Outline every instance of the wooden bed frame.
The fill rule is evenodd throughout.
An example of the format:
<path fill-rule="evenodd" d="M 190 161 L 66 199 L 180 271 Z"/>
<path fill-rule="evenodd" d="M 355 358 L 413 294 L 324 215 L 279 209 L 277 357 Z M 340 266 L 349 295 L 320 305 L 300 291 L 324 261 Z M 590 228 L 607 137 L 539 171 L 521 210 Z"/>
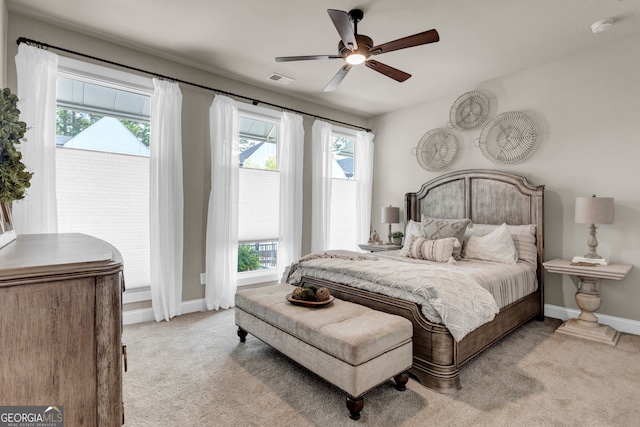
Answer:
<path fill-rule="evenodd" d="M 410 371 L 423 385 L 442 393 L 452 392 L 461 388 L 458 368 L 489 346 L 532 318 L 544 319 L 544 286 L 542 265 L 544 244 L 543 213 L 544 185 L 534 186 L 526 178 L 509 173 L 490 170 L 464 170 L 443 175 L 424 184 L 418 192 L 405 194 L 407 220 L 420 221 L 422 214 L 437 218 L 469 218 L 477 224 L 507 224 L 511 225 L 536 224 L 537 266 L 537 278 L 539 286 L 537 291 L 503 308 L 492 321 L 471 332 L 457 343 L 445 326 L 428 321 L 421 313 L 417 304 L 319 279 L 304 277 L 300 285 L 326 286 L 338 298 L 367 306 L 382 311 L 403 316 L 413 322 L 413 365 Z"/>

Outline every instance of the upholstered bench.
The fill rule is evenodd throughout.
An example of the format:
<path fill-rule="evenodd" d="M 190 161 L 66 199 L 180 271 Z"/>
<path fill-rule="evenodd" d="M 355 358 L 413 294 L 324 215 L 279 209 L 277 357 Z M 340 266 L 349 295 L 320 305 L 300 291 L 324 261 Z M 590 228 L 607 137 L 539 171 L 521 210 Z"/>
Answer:
<path fill-rule="evenodd" d="M 346 404 L 352 419 L 358 419 L 364 404 L 363 395 L 369 390 L 393 377 L 399 390 L 404 390 L 408 379 L 407 370 L 412 366 L 412 325 L 409 320 L 338 299 L 323 307 L 312 308 L 293 305 L 285 299 L 296 287 L 286 284 L 238 291 L 235 298 L 235 319 L 240 339 L 244 343 L 248 332 L 347 393 Z"/>

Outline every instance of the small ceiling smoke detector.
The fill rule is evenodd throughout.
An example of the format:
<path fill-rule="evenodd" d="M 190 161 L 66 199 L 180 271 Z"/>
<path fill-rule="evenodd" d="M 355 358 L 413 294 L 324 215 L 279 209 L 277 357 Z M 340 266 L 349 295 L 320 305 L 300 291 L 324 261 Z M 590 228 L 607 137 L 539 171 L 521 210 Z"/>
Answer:
<path fill-rule="evenodd" d="M 269 80 L 283 85 L 287 85 L 293 81 L 295 79 L 288 77 L 275 73 L 271 73 L 267 78 Z"/>
<path fill-rule="evenodd" d="M 602 32 L 607 30 L 611 28 L 614 22 L 614 20 L 609 18 L 610 19 L 606 19 L 600 20 L 596 22 L 591 25 L 591 29 L 594 34 Z"/>

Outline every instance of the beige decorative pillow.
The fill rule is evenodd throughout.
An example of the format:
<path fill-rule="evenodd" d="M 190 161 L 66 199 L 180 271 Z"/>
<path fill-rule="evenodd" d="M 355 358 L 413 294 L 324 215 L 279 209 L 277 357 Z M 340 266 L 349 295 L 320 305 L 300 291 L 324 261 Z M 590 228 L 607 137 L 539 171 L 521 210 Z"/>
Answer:
<path fill-rule="evenodd" d="M 463 241 L 466 228 L 471 223 L 471 219 L 441 219 L 428 217 L 423 215 L 422 218 L 422 237 L 433 240 L 441 239 L 451 237 L 455 237 L 459 243 Z M 455 259 L 460 259 L 461 255 L 461 246 L 454 249 L 453 255 Z"/>
<path fill-rule="evenodd" d="M 535 268 L 537 267 L 536 224 L 528 224 L 524 225 L 506 225 L 511 235 L 519 260 L 523 261 Z M 463 252 L 465 249 L 469 236 L 473 235 L 482 236 L 489 234 L 497 229 L 500 225 L 478 224 L 474 224 L 472 229 L 467 230 L 463 244 Z"/>
<path fill-rule="evenodd" d="M 452 255 L 455 247 L 459 247 L 460 245 L 459 241 L 453 237 L 443 239 L 433 240 L 412 236 L 409 240 L 406 256 L 413 258 L 439 262 L 448 262 L 453 259 Z"/>
<path fill-rule="evenodd" d="M 464 254 L 465 258 L 469 258 L 490 261 L 495 261 L 510 264 L 516 264 L 518 257 L 514 243 L 506 223 L 502 224 L 492 232 L 484 236 L 475 235 L 475 232 L 471 234 L 466 244 Z"/>

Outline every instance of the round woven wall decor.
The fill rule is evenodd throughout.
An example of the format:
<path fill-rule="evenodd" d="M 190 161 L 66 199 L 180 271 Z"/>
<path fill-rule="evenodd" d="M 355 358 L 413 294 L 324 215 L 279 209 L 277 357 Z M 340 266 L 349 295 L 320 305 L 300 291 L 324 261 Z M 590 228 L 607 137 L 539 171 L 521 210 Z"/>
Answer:
<path fill-rule="evenodd" d="M 470 91 L 460 96 L 454 103 L 450 111 L 450 125 L 454 128 L 461 131 L 467 131 L 478 127 L 486 121 L 489 113 L 489 98 L 483 92 L 477 91 Z"/>
<path fill-rule="evenodd" d="M 445 169 L 455 160 L 457 153 L 457 141 L 453 133 L 445 128 L 436 128 L 425 133 L 418 143 L 417 147 L 412 150 L 412 154 L 416 155 L 418 162 L 423 169 L 430 171 L 437 171 Z"/>
<path fill-rule="evenodd" d="M 533 120 L 523 113 L 514 111 L 502 113 L 491 119 L 482 129 L 479 139 L 479 146 L 484 156 L 493 162 L 500 164 L 514 164 L 525 160 L 535 145 L 537 134 L 537 128 Z"/>

